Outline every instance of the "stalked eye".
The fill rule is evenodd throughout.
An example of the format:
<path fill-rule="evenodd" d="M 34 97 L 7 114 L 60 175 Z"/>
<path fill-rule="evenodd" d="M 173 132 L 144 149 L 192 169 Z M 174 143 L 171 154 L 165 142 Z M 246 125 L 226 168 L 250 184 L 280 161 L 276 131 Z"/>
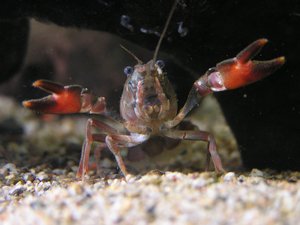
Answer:
<path fill-rule="evenodd" d="M 164 61 L 162 60 L 157 60 L 156 63 L 157 66 L 162 69 L 165 65 Z"/>
<path fill-rule="evenodd" d="M 213 68 L 209 68 L 207 71 L 207 74 L 210 74 L 217 71 L 216 67 L 211 67 Z"/>
<path fill-rule="evenodd" d="M 124 74 L 128 76 L 132 74 L 134 70 L 133 71 L 133 67 L 129 66 L 128 66 L 124 68 Z"/>
<path fill-rule="evenodd" d="M 92 92 L 88 89 L 86 88 L 83 88 L 81 92 L 81 94 L 88 94 Z"/>

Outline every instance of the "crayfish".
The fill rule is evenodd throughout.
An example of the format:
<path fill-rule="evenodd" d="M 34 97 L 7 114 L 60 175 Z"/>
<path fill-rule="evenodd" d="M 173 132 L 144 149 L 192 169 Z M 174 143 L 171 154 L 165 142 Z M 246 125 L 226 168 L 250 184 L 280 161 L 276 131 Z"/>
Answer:
<path fill-rule="evenodd" d="M 224 172 L 221 160 L 218 154 L 214 137 L 206 131 L 194 130 L 180 130 L 178 126 L 192 109 L 196 106 L 203 97 L 211 93 L 233 89 L 258 81 L 272 73 L 284 64 L 286 58 L 280 57 L 266 61 L 255 61 L 251 59 L 258 54 L 263 46 L 267 43 L 267 39 L 258 39 L 249 45 L 233 58 L 217 63 L 215 67 L 211 68 L 194 83 L 190 91 L 185 104 L 178 112 L 177 99 L 176 94 L 163 69 L 164 65 L 163 60 L 157 60 L 159 49 L 176 6 L 176 0 L 157 44 L 152 61 L 144 63 L 123 46 L 123 48 L 136 59 L 137 63 L 134 67 L 127 67 L 123 70 L 127 76 L 120 102 L 120 113 L 122 118 L 118 121 L 110 118 L 104 97 L 97 97 L 89 90 L 78 85 L 64 86 L 54 82 L 45 80 L 37 80 L 32 85 L 52 94 L 43 98 L 24 101 L 23 105 L 27 108 L 44 113 L 63 114 L 83 113 L 90 114 L 92 118 L 87 120 L 85 139 L 82 150 L 77 176 L 83 178 L 87 171 L 92 142 L 100 142 L 106 145 L 114 156 L 123 175 L 127 176 L 127 171 L 121 155 L 121 149 L 134 147 L 155 136 L 167 137 L 173 139 L 201 141 L 208 142 L 206 168 L 208 168 L 211 158 L 216 172 Z M 95 128 L 98 132 L 94 132 Z"/>

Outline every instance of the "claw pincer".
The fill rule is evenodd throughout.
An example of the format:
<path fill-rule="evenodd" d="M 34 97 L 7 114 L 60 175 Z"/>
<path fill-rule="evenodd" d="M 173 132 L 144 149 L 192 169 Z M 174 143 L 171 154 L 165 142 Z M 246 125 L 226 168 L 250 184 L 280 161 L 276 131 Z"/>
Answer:
<path fill-rule="evenodd" d="M 31 100 L 23 101 L 23 105 L 25 107 L 39 112 L 55 114 L 67 114 L 83 112 L 91 112 L 100 113 L 105 111 L 105 107 L 106 105 L 104 97 L 98 98 L 94 96 L 87 90 L 78 85 L 63 86 L 57 83 L 51 81 L 43 80 L 38 80 L 33 83 L 33 86 L 41 89 L 52 94 L 40 99 L 35 99 Z"/>
<path fill-rule="evenodd" d="M 258 61 L 250 60 L 254 57 L 259 53 L 262 48 L 268 41 L 267 39 L 258 39 L 252 43 L 239 53 L 236 57 L 229 59 L 223 61 L 217 64 L 215 68 L 209 69 L 204 76 L 203 76 L 194 83 L 194 85 L 199 94 L 203 96 L 216 91 L 220 91 L 239 88 L 239 87 L 247 85 L 262 79 L 275 71 L 281 67 L 285 62 L 285 57 L 279 57 L 271 60 L 263 61 Z"/>

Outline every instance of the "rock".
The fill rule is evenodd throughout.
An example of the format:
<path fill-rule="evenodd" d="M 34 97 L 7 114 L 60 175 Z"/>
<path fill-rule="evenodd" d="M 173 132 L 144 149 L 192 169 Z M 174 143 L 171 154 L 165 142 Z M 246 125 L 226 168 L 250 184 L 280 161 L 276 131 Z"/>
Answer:
<path fill-rule="evenodd" d="M 35 180 L 35 175 L 31 173 L 25 173 L 22 177 L 25 182 L 29 181 L 32 182 Z"/>
<path fill-rule="evenodd" d="M 252 169 L 251 174 L 250 172 L 250 176 L 255 177 L 264 177 L 265 176 L 263 171 L 256 169 Z"/>
<path fill-rule="evenodd" d="M 50 176 L 44 172 L 42 172 L 44 171 L 40 172 L 37 174 L 36 175 L 36 179 L 38 179 L 40 181 L 46 181 L 50 180 Z"/>
<path fill-rule="evenodd" d="M 234 181 L 235 177 L 235 173 L 233 172 L 229 172 L 225 174 L 223 178 L 224 182 L 230 182 Z"/>
<path fill-rule="evenodd" d="M 17 196 L 21 194 L 25 191 L 26 191 L 26 188 L 23 186 L 17 186 L 13 188 L 9 193 L 10 195 L 14 195 Z"/>

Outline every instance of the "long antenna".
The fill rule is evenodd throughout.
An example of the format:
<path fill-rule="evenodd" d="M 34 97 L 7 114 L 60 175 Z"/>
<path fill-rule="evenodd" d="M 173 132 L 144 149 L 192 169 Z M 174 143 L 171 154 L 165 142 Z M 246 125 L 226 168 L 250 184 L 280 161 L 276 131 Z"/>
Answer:
<path fill-rule="evenodd" d="M 138 64 L 142 65 L 144 63 L 142 61 L 129 50 L 127 48 L 120 44 L 120 47 L 135 59 L 138 63 Z"/>
<path fill-rule="evenodd" d="M 177 5 L 178 0 L 175 0 L 172 7 L 166 22 L 164 28 L 162 32 L 159 40 L 156 47 L 153 58 L 153 62 L 155 63 L 158 55 L 159 49 L 161 45 L 163 39 L 166 33 L 168 26 L 173 15 Z"/>

